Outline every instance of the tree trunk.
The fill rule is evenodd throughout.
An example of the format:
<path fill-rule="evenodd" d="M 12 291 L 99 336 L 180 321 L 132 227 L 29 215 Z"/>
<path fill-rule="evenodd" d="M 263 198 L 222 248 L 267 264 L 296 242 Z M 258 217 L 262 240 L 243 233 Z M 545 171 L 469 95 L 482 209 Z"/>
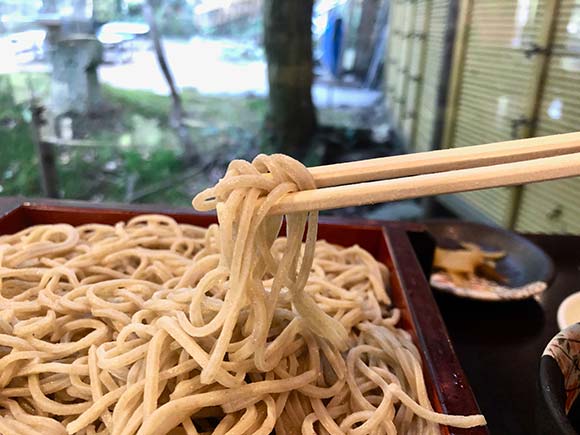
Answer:
<path fill-rule="evenodd" d="M 304 157 L 316 128 L 316 115 L 311 93 L 313 78 L 312 33 L 312 22 L 313 0 L 266 0 L 264 4 L 264 41 L 268 67 L 269 95 L 269 122 L 272 132 L 274 143 L 280 151 L 298 158 Z"/>
<path fill-rule="evenodd" d="M 155 5 L 154 0 L 147 0 L 143 6 L 144 14 L 150 28 L 150 36 L 153 43 L 158 63 L 170 90 L 170 94 L 172 101 L 172 112 L 170 115 L 170 121 L 171 125 L 175 130 L 182 145 L 184 150 L 184 156 L 187 162 L 191 163 L 195 158 L 194 144 L 183 121 L 185 114 L 180 96 L 178 91 L 172 74 L 166 59 L 155 17 Z"/>

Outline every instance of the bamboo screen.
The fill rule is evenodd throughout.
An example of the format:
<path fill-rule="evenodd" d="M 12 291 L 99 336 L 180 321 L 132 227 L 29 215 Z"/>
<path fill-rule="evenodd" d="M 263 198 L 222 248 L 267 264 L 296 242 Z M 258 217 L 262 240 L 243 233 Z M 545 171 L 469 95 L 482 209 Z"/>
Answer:
<path fill-rule="evenodd" d="M 404 72 L 403 55 L 405 27 L 405 22 L 407 10 L 407 1 L 403 0 L 392 0 L 389 15 L 389 21 L 386 69 L 386 97 L 393 127 L 398 130 L 400 126 L 400 85 Z"/>
<path fill-rule="evenodd" d="M 526 137 L 560 133 L 579 130 L 580 120 L 580 0 L 393 0 L 391 7 L 387 64 L 387 103 L 391 114 L 393 127 L 411 151 L 425 151 L 435 147 L 460 147 Z M 510 227 L 523 231 L 580 232 L 580 178 L 509 188 L 500 188 L 440 197 L 441 201 L 462 216 Z M 445 74 L 447 40 L 454 8 L 458 8 L 457 37 L 450 43 L 454 46 L 451 74 Z M 445 116 L 443 143 L 439 144 L 435 132 L 443 109 Z M 445 87 L 449 87 L 448 108 L 439 108 L 439 99 Z"/>
<path fill-rule="evenodd" d="M 580 130 L 580 0 L 561 0 L 556 18 L 550 59 L 538 114 L 538 120 L 536 134 L 540 136 Z M 516 229 L 521 231 L 538 232 L 580 233 L 580 178 L 574 178 L 565 180 L 541 183 L 525 186 L 517 220 Z"/>
<path fill-rule="evenodd" d="M 429 19 L 425 34 L 426 47 L 423 71 L 420 77 L 420 97 L 417 107 L 417 117 L 415 127 L 414 139 L 411 145 L 414 151 L 427 151 L 433 147 L 435 124 L 437 119 L 438 103 L 438 95 L 442 82 L 448 78 L 442 76 L 443 64 L 445 60 L 445 37 L 448 29 L 450 4 L 450 0 L 429 0 L 427 7 L 429 14 Z"/>
<path fill-rule="evenodd" d="M 406 143 L 412 143 L 417 114 L 417 106 L 420 96 L 420 86 L 422 78 L 424 64 L 426 44 L 426 30 L 428 25 L 430 0 L 417 0 L 414 5 L 414 17 L 413 30 L 408 36 L 410 40 L 409 43 L 410 54 L 408 59 L 407 76 L 405 86 L 406 90 L 403 99 L 403 104 L 401 128 L 402 135 Z"/>
<path fill-rule="evenodd" d="M 445 37 L 449 23 L 449 0 L 393 0 L 391 4 L 389 26 L 389 40 L 386 65 L 386 97 L 393 127 L 406 144 L 416 151 L 425 151 L 432 148 L 434 128 L 436 120 L 438 94 L 442 81 L 441 73 L 444 60 Z"/>
<path fill-rule="evenodd" d="M 529 93 L 534 79 L 534 57 L 526 54 L 526 49 L 536 42 L 543 11 L 543 1 L 529 2 L 525 8 L 519 0 L 474 0 L 471 5 L 472 9 L 465 44 L 465 58 L 459 86 L 459 97 L 455 114 L 454 125 L 448 146 L 461 147 L 522 137 L 522 129 L 525 125 Z M 515 188 L 499 188 L 456 195 L 488 219 L 498 224 L 508 226 L 515 213 Z"/>

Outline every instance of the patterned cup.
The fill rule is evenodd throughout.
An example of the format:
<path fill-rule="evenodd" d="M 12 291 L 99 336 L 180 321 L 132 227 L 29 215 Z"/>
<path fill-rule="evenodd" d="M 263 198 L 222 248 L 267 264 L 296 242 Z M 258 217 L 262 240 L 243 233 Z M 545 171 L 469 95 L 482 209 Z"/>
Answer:
<path fill-rule="evenodd" d="M 553 434 L 572 435 L 578 434 L 580 429 L 580 401 L 576 400 L 580 387 L 580 323 L 576 323 L 564 329 L 549 342 L 544 351 L 540 361 L 539 384 L 536 411 L 536 419 L 539 434 L 549 435 Z"/>

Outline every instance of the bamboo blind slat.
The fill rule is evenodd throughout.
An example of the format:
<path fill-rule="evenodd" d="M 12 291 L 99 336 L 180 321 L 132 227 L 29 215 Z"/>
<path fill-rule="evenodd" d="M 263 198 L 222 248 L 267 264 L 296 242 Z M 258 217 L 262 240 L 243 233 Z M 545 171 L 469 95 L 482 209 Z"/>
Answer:
<path fill-rule="evenodd" d="M 578 217 L 580 213 L 580 203 L 579 199 L 580 185 L 580 177 L 556 181 L 539 183 L 527 186 L 522 196 L 520 210 L 516 224 L 516 230 L 530 232 L 553 233 L 580 233 L 580 221 Z"/>
<path fill-rule="evenodd" d="M 548 66 L 538 118 L 536 134 L 543 135 L 576 131 L 580 122 L 580 33 L 580 2 L 573 0 L 561 0 L 555 25 L 552 55 Z M 526 186 L 523 192 L 516 226 L 517 230 L 552 233 L 571 233 L 580 234 L 580 177 L 553 182 L 545 182 Z M 559 55 L 563 50 L 567 50 L 567 55 Z M 576 46 L 578 51 L 574 53 Z"/>
<path fill-rule="evenodd" d="M 423 74 L 426 63 L 426 35 L 429 29 L 430 14 L 430 0 L 416 0 L 415 5 L 415 18 L 413 34 L 414 34 L 413 41 L 412 53 L 409 64 L 406 95 L 404 97 L 404 119 L 402 131 L 405 139 L 409 145 L 413 145 L 415 141 L 417 122 L 418 103 L 421 93 L 421 83 L 424 78 Z"/>
<path fill-rule="evenodd" d="M 431 0 L 429 28 L 426 37 L 426 53 L 425 64 L 420 85 L 420 98 L 417 105 L 416 138 L 413 144 L 414 151 L 425 151 L 430 149 L 432 144 L 436 118 L 435 113 L 437 106 L 438 90 L 443 79 L 448 79 L 441 76 L 445 43 L 445 37 L 448 25 L 448 21 L 450 0 Z"/>
<path fill-rule="evenodd" d="M 498 224 L 505 225 L 507 224 L 508 215 L 506 215 L 505 210 L 509 209 L 512 195 L 511 188 L 497 188 L 495 189 L 489 189 L 471 192 L 466 192 L 460 195 L 461 199 L 466 202 L 480 213 L 486 216 Z"/>
<path fill-rule="evenodd" d="M 391 115 L 391 120 L 396 128 L 397 124 L 397 115 L 396 110 L 398 106 L 398 93 L 397 84 L 399 83 L 401 71 L 401 50 L 403 27 L 403 11 L 404 0 L 395 0 L 391 2 L 389 16 L 388 38 L 386 68 L 386 84 L 387 94 L 386 103 Z"/>

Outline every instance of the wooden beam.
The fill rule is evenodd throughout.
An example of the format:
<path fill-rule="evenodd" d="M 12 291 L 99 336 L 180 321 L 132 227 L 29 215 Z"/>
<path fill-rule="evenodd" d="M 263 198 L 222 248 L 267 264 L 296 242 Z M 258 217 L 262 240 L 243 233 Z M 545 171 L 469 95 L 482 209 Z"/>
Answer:
<path fill-rule="evenodd" d="M 418 81 L 417 85 L 418 87 L 413 104 L 413 106 L 416 116 L 412 126 L 409 141 L 410 146 L 416 151 L 416 144 L 415 144 L 417 133 L 421 101 L 424 85 L 424 80 L 426 73 L 426 64 L 427 54 L 428 38 L 430 27 L 433 0 L 426 0 L 425 12 L 425 19 L 422 32 L 422 36 L 419 40 L 421 53 L 420 54 L 420 59 L 418 69 L 419 72 L 417 77 Z"/>
<path fill-rule="evenodd" d="M 43 137 L 42 140 L 43 143 L 50 145 L 54 147 L 66 147 L 97 148 L 103 145 L 97 141 L 93 140 L 81 139 L 68 139 L 60 138 L 53 136 L 48 137 Z"/>
<path fill-rule="evenodd" d="M 469 27 L 471 24 L 473 5 L 473 0 L 459 0 L 459 14 L 457 18 L 457 31 L 452 58 L 447 101 L 447 105 L 444 111 L 444 119 L 443 134 L 441 142 L 441 148 L 449 148 L 453 146 L 452 142 L 455 134 L 457 111 L 459 100 L 461 93 L 461 87 L 463 75 L 463 70 L 467 49 L 467 43 L 469 35 Z"/>
<path fill-rule="evenodd" d="M 545 9 L 542 22 L 537 40 L 537 46 L 538 50 L 533 54 L 533 74 L 529 89 L 531 90 L 525 103 L 526 116 L 528 123 L 523 126 L 521 136 L 522 138 L 535 136 L 537 120 L 542 101 L 543 92 L 550 59 L 550 54 L 552 47 L 560 3 L 560 0 L 546 0 Z"/>
<path fill-rule="evenodd" d="M 519 133 L 521 138 L 534 137 L 537 130 L 537 122 L 541 105 L 545 82 L 551 56 L 550 53 L 553 45 L 553 41 L 560 4 L 560 0 L 546 0 L 545 10 L 537 40 L 538 49 L 534 55 L 534 60 L 532 68 L 532 78 L 530 83 L 528 97 L 525 103 L 525 118 L 527 121 L 522 127 Z M 512 188 L 511 207 L 509 218 L 507 225 L 509 229 L 515 229 L 518 220 L 521 204 L 526 187 L 522 185 Z"/>
<path fill-rule="evenodd" d="M 396 16 L 394 22 L 397 26 L 396 30 L 397 32 L 396 39 L 398 54 L 395 70 L 396 74 L 393 85 L 394 89 L 393 96 L 392 119 L 396 129 L 401 129 L 401 109 L 402 79 L 404 67 L 405 40 L 404 35 L 406 31 L 407 3 L 403 0 L 397 0 Z"/>
<path fill-rule="evenodd" d="M 31 107 L 32 116 L 31 129 L 31 135 L 37 151 L 41 178 L 40 176 L 41 185 L 44 196 L 51 198 L 59 198 L 58 183 L 58 175 L 56 165 L 56 156 L 54 148 L 51 144 L 42 140 L 40 131 L 44 122 L 43 117 L 44 108 L 33 101 L 32 100 Z"/>
<path fill-rule="evenodd" d="M 405 30 L 406 28 L 403 63 L 405 71 L 401 77 L 401 94 L 400 99 L 401 103 L 399 125 L 400 132 L 407 146 L 410 138 L 405 136 L 405 126 L 407 115 L 407 110 L 409 106 L 408 98 L 411 70 L 411 66 L 415 44 L 414 38 L 416 21 L 417 1 L 412 1 L 408 3 Z"/>

